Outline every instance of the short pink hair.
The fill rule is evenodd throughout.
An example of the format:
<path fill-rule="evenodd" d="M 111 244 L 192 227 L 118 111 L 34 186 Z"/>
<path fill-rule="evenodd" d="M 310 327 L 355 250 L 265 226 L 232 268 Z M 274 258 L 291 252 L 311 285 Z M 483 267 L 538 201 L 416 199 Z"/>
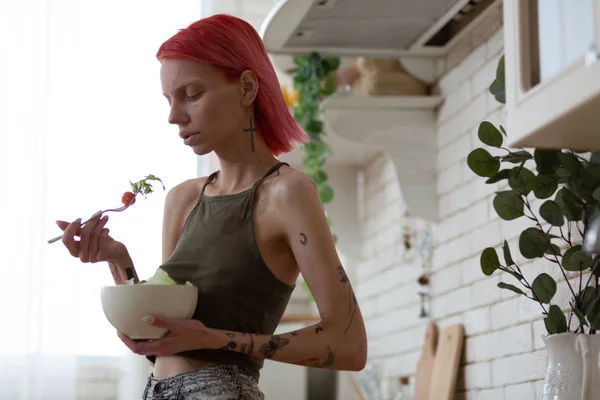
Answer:
<path fill-rule="evenodd" d="M 291 115 L 284 99 L 276 73 L 271 63 L 261 38 L 253 27 L 244 20 L 225 14 L 219 14 L 196 21 L 186 28 L 180 30 L 160 46 L 156 56 L 159 61 L 169 58 L 185 58 L 207 63 L 222 69 L 230 78 L 237 79 L 245 69 L 251 70 L 258 78 L 259 88 L 255 101 L 255 111 L 256 125 L 271 153 L 276 156 L 291 151 L 296 143 L 304 143 L 308 141 L 308 136 Z"/>

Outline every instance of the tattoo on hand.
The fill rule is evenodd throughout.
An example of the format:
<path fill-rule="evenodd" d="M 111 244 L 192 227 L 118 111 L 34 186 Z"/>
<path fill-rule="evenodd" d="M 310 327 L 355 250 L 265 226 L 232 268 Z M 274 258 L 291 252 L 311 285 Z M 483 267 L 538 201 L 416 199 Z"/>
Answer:
<path fill-rule="evenodd" d="M 256 130 L 253 125 L 253 118 L 254 117 L 250 116 L 250 127 L 243 130 L 245 132 L 249 132 L 250 135 L 252 152 L 254 153 L 255 151 L 254 138 L 254 134 Z"/>
<path fill-rule="evenodd" d="M 319 325 L 318 324 L 315 328 L 315 333 L 317 334 L 322 331 L 324 331 L 324 329 Z"/>
<path fill-rule="evenodd" d="M 299 234 L 300 238 L 300 242 L 302 245 L 306 245 L 308 241 L 307 236 L 303 233 L 301 233 Z"/>
<path fill-rule="evenodd" d="M 236 349 L 237 345 L 238 344 L 234 341 L 230 341 L 227 345 L 220 348 L 220 350 L 232 350 Z"/>
<path fill-rule="evenodd" d="M 264 358 L 271 359 L 275 354 L 277 350 L 290 343 L 288 339 L 282 338 L 278 335 L 273 335 L 268 343 L 263 344 L 260 348 L 260 352 Z"/>

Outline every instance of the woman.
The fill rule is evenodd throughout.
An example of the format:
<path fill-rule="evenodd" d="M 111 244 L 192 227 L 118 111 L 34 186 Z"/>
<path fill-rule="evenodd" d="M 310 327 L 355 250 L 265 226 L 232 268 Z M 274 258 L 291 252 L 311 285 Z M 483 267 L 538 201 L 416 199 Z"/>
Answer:
<path fill-rule="evenodd" d="M 119 338 L 134 352 L 147 357 L 155 365 L 144 392 L 144 399 L 260 399 L 264 397 L 258 388 L 259 373 L 265 359 L 300 365 L 341 370 L 361 370 L 365 364 L 367 351 L 365 327 L 353 290 L 339 259 L 316 189 L 306 175 L 277 161 L 276 157 L 308 139 L 292 118 L 283 99 L 277 77 L 258 34 L 247 22 L 228 15 L 216 15 L 198 21 L 174 35 L 160 47 L 157 57 L 161 63 L 161 81 L 163 92 L 170 106 L 169 122 L 179 127 L 179 136 L 198 156 L 214 152 L 219 158 L 220 170 L 207 177 L 188 180 L 172 188 L 167 195 L 164 208 L 162 267 L 178 282 L 192 281 L 199 289 L 198 307 L 190 321 L 171 320 L 159 315 L 149 316 L 146 322 L 169 329 L 168 335 L 156 341 L 134 341 L 119 332 Z M 125 246 L 109 237 L 106 216 L 80 227 L 81 218 L 71 223 L 57 222 L 64 231 L 63 241 L 70 253 L 85 263 L 107 261 L 118 285 L 136 271 Z M 320 322 L 302 329 L 273 336 L 300 272 L 314 295 L 320 314 Z"/>

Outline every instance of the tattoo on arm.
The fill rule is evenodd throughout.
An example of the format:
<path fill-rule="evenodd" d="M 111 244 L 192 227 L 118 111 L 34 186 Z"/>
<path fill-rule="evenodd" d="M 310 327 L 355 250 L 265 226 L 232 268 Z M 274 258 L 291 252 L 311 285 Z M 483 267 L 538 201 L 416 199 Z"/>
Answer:
<path fill-rule="evenodd" d="M 297 336 L 298 334 L 298 332 L 296 331 L 292 331 L 291 334 L 293 336 Z"/>
<path fill-rule="evenodd" d="M 230 341 L 227 345 L 220 348 L 220 350 L 235 350 L 237 347 L 237 343 L 234 341 Z"/>
<path fill-rule="evenodd" d="M 300 242 L 302 245 L 306 245 L 308 241 L 308 240 L 307 236 L 303 233 L 301 233 L 299 234 L 300 238 Z"/>
<path fill-rule="evenodd" d="M 348 293 L 349 303 L 348 312 L 349 320 L 347 326 L 344 331 L 344 333 L 348 332 L 351 326 L 356 313 L 357 307 L 357 301 L 354 293 L 350 284 L 349 285 L 349 280 L 347 275 L 343 267 L 340 264 L 337 269 L 340 275 L 340 283 L 348 283 Z"/>
<path fill-rule="evenodd" d="M 318 324 L 315 328 L 315 333 L 317 334 L 322 331 L 324 331 L 324 329 L 319 325 Z"/>
<path fill-rule="evenodd" d="M 328 345 L 327 347 L 328 351 L 328 355 L 326 360 L 322 363 L 318 362 L 319 358 L 315 357 L 298 361 L 295 364 L 317 368 L 324 368 L 329 367 L 333 365 L 335 360 L 335 356 Z"/>
<path fill-rule="evenodd" d="M 289 339 L 282 338 L 278 335 L 273 335 L 269 341 L 269 342 L 262 345 L 259 350 L 264 358 L 271 359 L 275 355 L 276 351 L 288 344 L 289 344 Z"/>

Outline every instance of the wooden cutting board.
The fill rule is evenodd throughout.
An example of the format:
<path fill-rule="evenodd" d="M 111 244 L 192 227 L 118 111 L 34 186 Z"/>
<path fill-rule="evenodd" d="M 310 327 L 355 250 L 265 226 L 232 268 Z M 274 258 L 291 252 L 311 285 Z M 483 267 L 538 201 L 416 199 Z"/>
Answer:
<path fill-rule="evenodd" d="M 430 387 L 429 400 L 450 400 L 454 399 L 455 395 L 458 373 L 460 365 L 464 338 L 464 329 L 462 325 L 453 325 L 443 330 L 438 341 Z"/>
<path fill-rule="evenodd" d="M 433 323 L 429 323 L 426 330 L 422 354 L 417 366 L 415 378 L 415 400 L 429 400 L 429 396 L 431 384 L 431 379 L 433 371 L 436 349 L 438 338 L 438 331 L 437 326 Z"/>

